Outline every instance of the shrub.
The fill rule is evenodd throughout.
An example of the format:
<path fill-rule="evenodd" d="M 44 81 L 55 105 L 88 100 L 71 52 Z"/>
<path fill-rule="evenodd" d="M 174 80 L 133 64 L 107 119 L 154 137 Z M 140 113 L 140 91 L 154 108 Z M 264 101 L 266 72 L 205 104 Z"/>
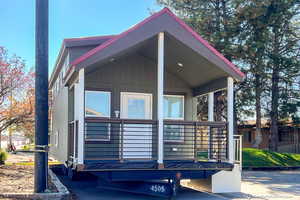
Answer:
<path fill-rule="evenodd" d="M 30 150 L 30 146 L 28 145 L 24 145 L 22 148 L 22 150 L 29 151 Z"/>
<path fill-rule="evenodd" d="M 0 149 L 0 164 L 4 164 L 7 159 L 8 155 L 7 152 L 3 151 L 5 150 Z"/>

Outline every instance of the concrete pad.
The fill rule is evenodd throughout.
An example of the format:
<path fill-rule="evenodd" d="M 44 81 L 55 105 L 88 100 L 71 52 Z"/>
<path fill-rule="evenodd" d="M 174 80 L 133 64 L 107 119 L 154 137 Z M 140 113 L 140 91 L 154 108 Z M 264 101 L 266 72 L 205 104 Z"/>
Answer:
<path fill-rule="evenodd" d="M 220 194 L 221 196 L 229 199 L 240 200 L 248 199 L 255 200 L 300 200 L 300 171 L 243 171 L 242 176 L 242 192 L 240 193 Z"/>

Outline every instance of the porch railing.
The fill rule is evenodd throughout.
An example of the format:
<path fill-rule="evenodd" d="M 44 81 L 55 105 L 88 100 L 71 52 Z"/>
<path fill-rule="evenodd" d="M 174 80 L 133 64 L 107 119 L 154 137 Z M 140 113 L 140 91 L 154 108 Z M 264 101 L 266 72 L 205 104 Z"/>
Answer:
<path fill-rule="evenodd" d="M 227 122 L 214 122 L 174 121 L 166 120 L 164 123 L 164 160 L 181 160 L 185 159 L 198 161 L 199 160 L 214 160 L 218 161 L 227 160 L 228 156 L 228 147 Z"/>
<path fill-rule="evenodd" d="M 69 131 L 68 148 L 68 160 L 72 162 L 76 161 L 75 160 L 78 156 L 78 124 L 78 120 L 73 121 L 69 122 Z"/>
<path fill-rule="evenodd" d="M 94 160 L 157 160 L 158 150 L 158 142 L 157 121 L 153 120 L 114 119 L 110 118 L 85 118 L 85 136 L 84 155 L 85 159 Z M 228 147 L 227 122 L 203 122 L 164 120 L 164 160 L 214 160 L 218 161 L 227 160 L 228 156 Z"/>
<path fill-rule="evenodd" d="M 234 135 L 234 162 L 241 165 L 242 163 L 242 135 Z"/>
<path fill-rule="evenodd" d="M 157 121 L 151 120 L 118 119 L 98 118 L 86 118 L 85 123 L 85 159 L 117 160 L 157 160 L 157 147 L 158 144 L 157 139 Z"/>

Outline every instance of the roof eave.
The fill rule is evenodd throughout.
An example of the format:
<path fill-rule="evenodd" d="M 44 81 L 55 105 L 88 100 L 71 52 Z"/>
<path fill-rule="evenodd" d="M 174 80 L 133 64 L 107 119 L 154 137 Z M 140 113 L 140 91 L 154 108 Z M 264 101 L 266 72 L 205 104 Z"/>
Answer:
<path fill-rule="evenodd" d="M 197 40 L 221 60 L 223 61 L 229 70 L 230 71 L 231 71 L 230 75 L 238 81 L 243 81 L 245 74 L 238 69 L 234 64 L 227 59 L 219 52 L 213 47 L 197 33 L 182 20 L 180 19 L 173 13 L 167 8 L 164 8 L 164 9 L 147 18 L 138 24 L 134 26 L 128 30 L 124 32 L 112 39 L 107 41 L 95 48 L 84 54 L 71 63 L 74 65 L 78 68 L 81 68 L 84 64 L 85 66 L 84 61 L 85 61 L 97 53 L 116 42 L 121 38 L 126 36 L 129 33 L 137 29 L 141 26 L 145 24 L 147 22 L 165 13 L 166 13 L 179 23 L 184 29 L 188 32 Z"/>
<path fill-rule="evenodd" d="M 54 80 L 58 70 L 58 65 L 60 62 L 62 58 L 66 51 L 65 39 L 64 41 L 63 39 L 62 45 L 59 52 L 58 58 L 57 58 L 54 66 L 55 66 L 51 74 L 49 82 L 49 89 L 52 88 Z"/>

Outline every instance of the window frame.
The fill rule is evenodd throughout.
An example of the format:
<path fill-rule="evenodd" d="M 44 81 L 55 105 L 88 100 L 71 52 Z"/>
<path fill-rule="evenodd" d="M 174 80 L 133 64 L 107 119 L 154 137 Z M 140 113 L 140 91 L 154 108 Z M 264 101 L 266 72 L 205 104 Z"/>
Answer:
<path fill-rule="evenodd" d="M 182 111 L 183 117 L 174 118 L 170 117 L 165 117 L 164 115 L 164 120 L 179 120 L 184 121 L 185 117 L 185 95 L 177 95 L 165 94 L 162 96 L 171 97 L 180 97 L 182 100 Z M 165 139 L 164 141 L 168 143 L 180 143 L 184 142 L 185 133 L 184 132 L 184 127 L 180 128 L 180 130 L 182 134 L 179 139 Z M 182 126 L 180 125 L 175 125 L 176 126 Z M 170 126 L 174 126 L 174 125 L 170 125 Z"/>
<path fill-rule="evenodd" d="M 111 91 L 103 90 L 88 89 L 83 92 L 85 92 L 84 97 L 84 116 L 90 118 L 111 118 L 111 97 L 112 93 Z M 109 94 L 109 103 L 108 108 L 109 106 L 109 112 L 108 116 L 101 116 L 101 117 L 93 115 L 87 115 L 86 112 L 86 93 L 88 92 L 97 92 Z M 96 141 L 102 142 L 100 141 L 106 142 L 111 140 L 111 123 L 108 123 L 108 125 L 107 138 L 102 139 L 98 138 L 87 138 L 87 131 L 85 126 L 85 141 Z M 85 125 L 86 127 L 86 122 Z"/>
<path fill-rule="evenodd" d="M 174 95 L 164 94 L 163 97 L 178 97 L 182 98 L 183 101 L 182 108 L 183 117 L 176 118 L 172 118 L 166 117 L 164 115 L 164 119 L 167 120 L 184 120 L 185 116 L 185 112 L 184 114 L 185 111 L 184 106 L 185 108 L 184 104 L 185 106 L 185 96 L 183 95 Z"/>
<path fill-rule="evenodd" d="M 108 108 L 109 106 L 109 112 L 108 116 L 101 116 L 100 118 L 111 118 L 111 93 L 110 91 L 98 90 L 92 90 L 88 89 L 90 90 L 85 90 L 84 101 L 84 113 L 85 117 L 96 118 L 98 117 L 99 118 L 99 116 L 91 115 L 87 115 L 86 112 L 86 93 L 89 92 L 100 92 L 109 94 L 109 103 Z"/>

